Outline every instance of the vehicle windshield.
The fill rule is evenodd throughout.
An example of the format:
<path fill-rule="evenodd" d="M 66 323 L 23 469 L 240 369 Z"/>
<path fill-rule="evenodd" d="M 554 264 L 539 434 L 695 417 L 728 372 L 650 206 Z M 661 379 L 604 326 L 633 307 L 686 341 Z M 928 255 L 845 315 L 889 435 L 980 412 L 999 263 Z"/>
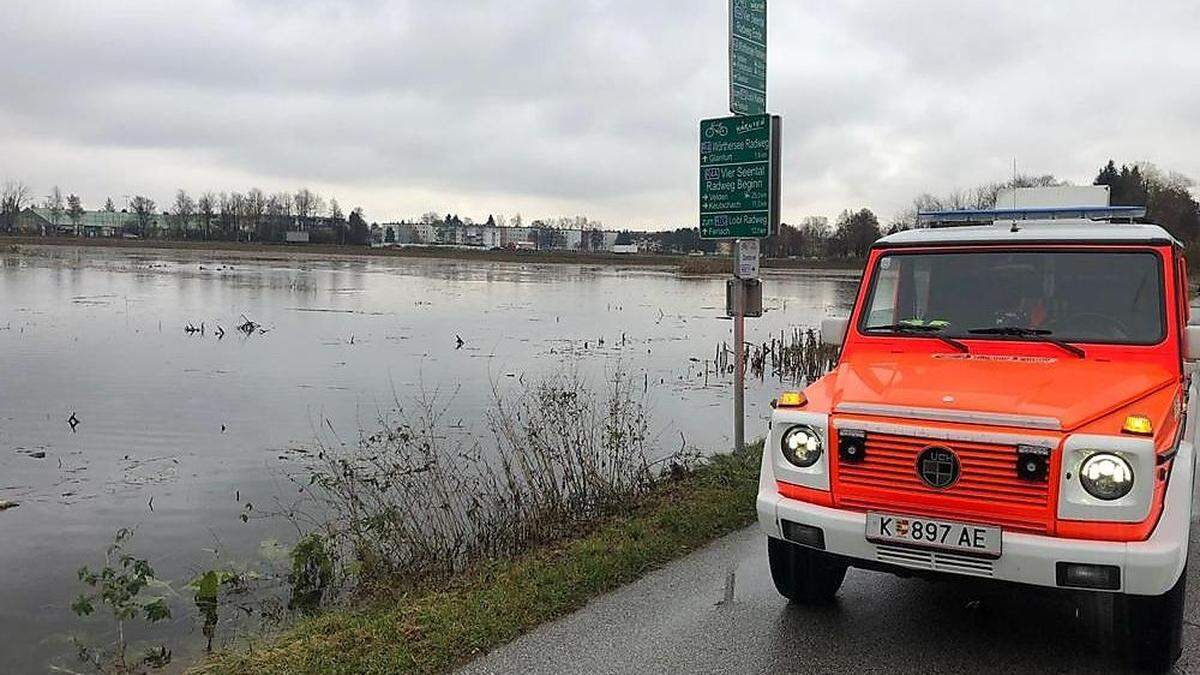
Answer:
<path fill-rule="evenodd" d="M 864 334 L 937 335 L 962 338 L 1019 339 L 1132 344 L 1154 344 L 1163 340 L 1165 328 L 1160 256 L 1152 252 L 1044 251 L 893 253 L 881 256 L 874 271 L 868 305 L 858 325 Z"/>

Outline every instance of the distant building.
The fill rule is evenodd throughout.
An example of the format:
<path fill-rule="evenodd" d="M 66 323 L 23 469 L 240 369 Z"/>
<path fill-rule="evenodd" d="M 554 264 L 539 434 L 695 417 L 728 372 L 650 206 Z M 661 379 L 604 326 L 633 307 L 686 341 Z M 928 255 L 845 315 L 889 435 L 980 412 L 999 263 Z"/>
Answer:
<path fill-rule="evenodd" d="M 413 224 L 402 221 L 400 222 L 394 222 L 384 223 L 379 226 L 382 232 L 380 242 L 382 244 L 409 245 L 422 242 L 418 239 L 417 226 Z"/>
<path fill-rule="evenodd" d="M 536 235 L 533 228 L 525 227 L 508 227 L 502 228 L 501 235 L 501 242 L 500 246 L 504 248 L 524 248 L 523 244 L 532 242 L 536 245 Z"/>
<path fill-rule="evenodd" d="M 579 230 L 573 229 L 561 230 L 563 235 L 562 242 L 562 247 L 566 250 L 570 250 L 577 251 L 586 250 L 584 244 L 584 237 L 585 233 Z"/>
<path fill-rule="evenodd" d="M 481 245 L 485 248 L 490 249 L 502 247 L 502 228 L 492 225 L 484 225 L 481 231 Z"/>
<path fill-rule="evenodd" d="M 29 207 L 20 212 L 14 220 L 14 226 L 19 233 L 28 235 L 55 236 L 110 237 L 119 236 L 124 229 L 135 230 L 138 226 L 136 214 L 122 212 L 94 211 L 84 211 L 75 222 L 65 211 L 56 216 L 48 209 L 40 207 Z M 153 214 L 151 218 L 151 226 L 158 226 L 161 216 Z"/>
<path fill-rule="evenodd" d="M 497 225 L 492 217 L 482 224 L 470 222 L 457 216 L 448 216 L 444 219 L 431 222 L 401 222 L 382 223 L 378 234 L 373 234 L 373 241 L 380 245 L 441 245 L 490 249 L 501 248 L 527 250 L 611 251 L 619 235 L 617 231 L 555 227 L 538 220 L 528 227 L 512 227 Z"/>
<path fill-rule="evenodd" d="M 414 243 L 419 244 L 428 244 L 437 243 L 437 226 L 432 223 L 413 223 L 414 233 Z"/>

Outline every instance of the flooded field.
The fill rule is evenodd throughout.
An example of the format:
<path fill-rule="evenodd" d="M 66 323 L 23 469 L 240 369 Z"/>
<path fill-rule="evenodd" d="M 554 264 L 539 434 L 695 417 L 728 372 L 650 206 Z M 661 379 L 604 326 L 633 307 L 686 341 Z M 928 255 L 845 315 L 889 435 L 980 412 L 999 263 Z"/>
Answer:
<path fill-rule="evenodd" d="M 645 388 L 658 447 L 666 455 L 685 443 L 703 452 L 726 450 L 731 436 L 728 378 L 716 371 L 731 325 L 723 318 L 724 278 L 684 278 L 670 271 L 563 265 L 494 264 L 440 260 L 257 260 L 229 255 L 176 252 L 131 252 L 47 247 L 0 255 L 0 501 L 20 504 L 0 513 L 0 670 L 22 672 L 79 667 L 70 637 L 109 630 L 107 621 L 77 619 L 69 605 L 82 588 L 75 576 L 80 565 L 97 563 L 118 527 L 136 527 L 134 550 L 151 561 L 179 610 L 154 633 L 180 643 L 202 644 L 201 629 L 183 584 L 217 558 L 249 567 L 276 559 L 297 533 L 277 518 L 262 517 L 294 497 L 287 469 L 321 440 L 354 442 L 360 430 L 372 431 L 380 414 L 425 392 L 444 400 L 450 425 L 465 433 L 478 428 L 493 387 L 569 367 L 598 379 L 620 369 Z M 858 282 L 855 273 L 770 273 L 765 280 L 765 317 L 746 321 L 748 342 L 766 343 L 816 325 L 824 313 L 848 309 Z M 764 434 L 767 403 L 781 388 L 766 358 L 765 378 L 753 380 L 747 393 L 748 436 Z"/>

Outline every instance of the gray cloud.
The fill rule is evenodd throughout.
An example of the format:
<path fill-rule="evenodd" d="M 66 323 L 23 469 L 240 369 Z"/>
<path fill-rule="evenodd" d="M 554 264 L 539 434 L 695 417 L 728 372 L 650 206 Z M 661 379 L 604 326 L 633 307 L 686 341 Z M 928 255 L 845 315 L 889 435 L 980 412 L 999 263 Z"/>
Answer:
<path fill-rule="evenodd" d="M 86 3 L 19 0 L 0 25 L 6 63 L 0 74 L 0 176 L 25 179 L 43 193 L 55 182 L 97 204 L 106 196 L 146 190 L 165 203 L 174 189 L 284 189 L 307 185 L 365 207 L 374 219 L 405 218 L 431 208 L 465 212 L 585 213 L 619 226 L 675 225 L 695 221 L 696 120 L 723 114 L 725 98 L 725 9 L 722 0 L 310 2 L 208 0 Z M 1196 3 L 872 3 L 797 3 L 778 0 L 771 4 L 769 108 L 785 117 L 785 218 L 869 205 L 887 218 L 921 191 L 945 191 L 1003 177 L 1016 159 L 1022 169 L 1085 182 L 1105 159 L 1147 159 L 1190 174 L 1200 174 L 1199 144 L 1189 132 L 1200 108 L 1200 92 L 1191 86 L 1200 70 L 1192 45 L 1200 20 Z"/>

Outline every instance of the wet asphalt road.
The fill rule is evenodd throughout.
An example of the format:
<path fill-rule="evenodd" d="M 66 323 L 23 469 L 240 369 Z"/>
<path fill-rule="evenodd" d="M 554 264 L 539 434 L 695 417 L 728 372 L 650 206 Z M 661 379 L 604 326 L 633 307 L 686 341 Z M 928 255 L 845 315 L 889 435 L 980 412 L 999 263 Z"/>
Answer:
<path fill-rule="evenodd" d="M 467 665 L 465 673 L 774 673 L 1123 673 L 1071 595 L 998 585 L 935 582 L 851 569 L 834 605 L 820 608 L 791 607 L 774 591 L 767 568 L 765 538 L 755 526 L 718 541 L 623 588 L 594 600 L 578 612 L 549 624 Z M 1200 673 L 1200 566 L 1197 530 L 1193 522 L 1183 656 L 1176 665 L 1177 673 Z M 733 572 L 732 599 L 726 602 L 729 573 Z"/>

